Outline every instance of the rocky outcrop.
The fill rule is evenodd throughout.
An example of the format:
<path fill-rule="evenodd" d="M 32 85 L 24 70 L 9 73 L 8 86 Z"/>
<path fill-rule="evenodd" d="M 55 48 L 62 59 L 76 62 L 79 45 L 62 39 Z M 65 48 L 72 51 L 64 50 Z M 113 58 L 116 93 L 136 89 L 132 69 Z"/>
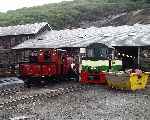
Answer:
<path fill-rule="evenodd" d="M 116 26 L 127 25 L 125 24 L 130 25 L 132 25 L 137 23 L 142 24 L 150 24 L 150 8 L 146 8 L 148 9 L 143 9 L 129 12 L 125 12 L 118 14 L 114 15 L 110 15 L 107 17 L 101 18 L 100 20 L 94 21 L 83 21 L 80 23 L 80 27 L 85 28 L 92 26 L 98 27 L 109 26 Z"/>

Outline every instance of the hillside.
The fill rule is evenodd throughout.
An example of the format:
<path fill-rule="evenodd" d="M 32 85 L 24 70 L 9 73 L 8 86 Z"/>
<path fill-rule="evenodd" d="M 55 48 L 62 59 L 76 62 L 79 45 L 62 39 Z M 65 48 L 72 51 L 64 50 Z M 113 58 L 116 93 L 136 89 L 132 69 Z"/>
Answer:
<path fill-rule="evenodd" d="M 9 11 L 6 13 L 0 13 L 0 26 L 4 26 L 22 24 L 40 22 L 47 22 L 51 25 L 53 29 L 60 29 L 78 27 L 87 27 L 92 25 L 100 27 L 102 26 L 113 25 L 133 24 L 134 23 L 148 23 L 150 14 L 148 13 L 146 9 L 149 8 L 150 4 L 149 5 L 149 0 L 75 0 L 73 1 L 67 2 L 63 2 L 56 4 L 49 4 L 41 6 L 20 9 L 13 11 Z M 138 9 L 145 9 L 145 11 L 143 10 L 136 12 Z M 145 14 L 146 11 L 146 16 Z M 141 14 L 140 16 L 138 15 Z"/>
<path fill-rule="evenodd" d="M 145 8 L 147 9 L 142 9 L 129 12 L 124 12 L 120 14 L 115 15 L 111 15 L 106 18 L 101 19 L 103 20 L 99 20 L 92 22 L 94 21 L 89 22 L 91 21 L 82 21 L 84 22 L 80 23 L 80 27 L 86 28 L 92 26 L 99 27 L 108 26 L 112 26 L 127 25 L 132 25 L 137 23 L 142 24 L 150 24 L 150 8 Z"/>

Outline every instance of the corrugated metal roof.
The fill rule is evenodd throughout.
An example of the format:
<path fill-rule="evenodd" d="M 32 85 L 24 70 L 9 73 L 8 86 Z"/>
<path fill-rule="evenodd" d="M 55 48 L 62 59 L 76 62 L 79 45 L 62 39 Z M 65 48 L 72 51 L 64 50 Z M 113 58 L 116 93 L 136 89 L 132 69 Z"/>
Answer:
<path fill-rule="evenodd" d="M 92 27 L 85 29 L 80 29 L 82 28 L 70 30 L 69 29 L 57 31 L 50 31 L 40 36 L 39 38 L 26 41 L 23 43 L 13 48 L 13 49 L 32 48 L 51 48 L 70 47 L 86 47 L 91 44 L 94 43 L 101 43 L 105 44 L 109 46 L 141 46 L 150 45 L 150 24 L 148 25 L 134 24 L 136 25 L 130 26 L 127 25 L 115 27 L 110 26 L 108 27 L 95 28 L 97 27 Z"/>
<path fill-rule="evenodd" d="M 43 22 L 41 23 L 28 24 L 24 25 L 11 26 L 5 27 L 0 27 L 0 36 L 16 35 L 25 34 L 35 34 L 42 28 L 48 24 L 49 23 Z"/>

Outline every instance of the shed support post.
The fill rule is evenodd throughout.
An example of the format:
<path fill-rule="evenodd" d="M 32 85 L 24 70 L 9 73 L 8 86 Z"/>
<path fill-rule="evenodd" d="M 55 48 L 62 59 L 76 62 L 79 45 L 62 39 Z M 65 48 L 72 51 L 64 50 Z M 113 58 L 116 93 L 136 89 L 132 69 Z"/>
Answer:
<path fill-rule="evenodd" d="M 112 52 L 112 59 L 115 59 L 115 49 L 113 49 Z"/>
<path fill-rule="evenodd" d="M 138 67 L 140 67 L 140 47 L 138 47 Z"/>

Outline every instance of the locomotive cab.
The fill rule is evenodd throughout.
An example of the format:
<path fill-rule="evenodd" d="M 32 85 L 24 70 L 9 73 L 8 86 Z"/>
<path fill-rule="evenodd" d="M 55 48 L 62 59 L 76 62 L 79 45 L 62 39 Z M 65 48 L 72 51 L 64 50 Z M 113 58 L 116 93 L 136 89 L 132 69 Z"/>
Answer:
<path fill-rule="evenodd" d="M 29 57 L 29 62 L 32 63 L 37 63 L 38 61 L 38 57 L 37 52 L 32 52 L 30 56 Z"/>

